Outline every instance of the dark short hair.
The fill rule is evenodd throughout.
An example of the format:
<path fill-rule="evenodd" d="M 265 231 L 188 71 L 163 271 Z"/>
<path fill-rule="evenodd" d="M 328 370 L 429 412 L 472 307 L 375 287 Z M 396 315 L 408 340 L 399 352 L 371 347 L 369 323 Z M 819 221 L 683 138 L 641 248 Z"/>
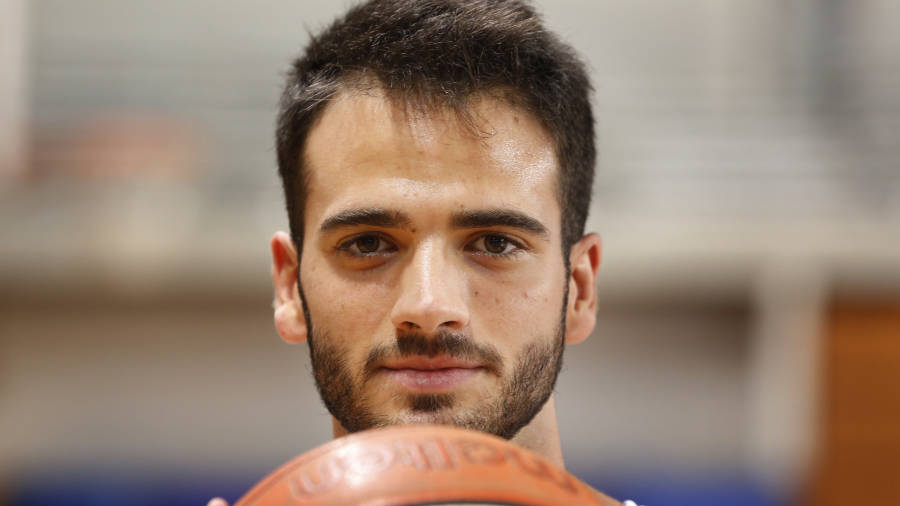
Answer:
<path fill-rule="evenodd" d="M 302 251 L 305 203 L 309 184 L 303 154 L 309 131 L 329 101 L 343 88 L 362 82 L 374 82 L 392 99 L 413 103 L 449 107 L 465 116 L 469 99 L 479 95 L 497 93 L 514 105 L 524 108 L 537 118 L 553 140 L 559 168 L 557 197 L 560 205 L 563 252 L 568 266 L 568 249 L 582 236 L 590 202 L 595 160 L 594 123 L 589 97 L 591 87 L 585 68 L 572 49 L 545 28 L 533 8 L 523 0 L 371 0 L 354 7 L 323 31 L 312 37 L 303 54 L 292 65 L 280 103 L 276 134 L 278 166 L 283 185 L 293 242 Z"/>

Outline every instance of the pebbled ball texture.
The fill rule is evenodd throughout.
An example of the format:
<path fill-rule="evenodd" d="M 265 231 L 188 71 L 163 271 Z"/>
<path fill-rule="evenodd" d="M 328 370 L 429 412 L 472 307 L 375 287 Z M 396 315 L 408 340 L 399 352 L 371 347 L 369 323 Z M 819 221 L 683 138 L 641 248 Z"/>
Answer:
<path fill-rule="evenodd" d="M 598 493 L 564 470 L 557 467 L 538 455 L 492 435 L 453 427 L 432 425 L 409 425 L 369 430 L 337 439 L 293 459 L 266 477 L 237 502 L 235 506 L 355 505 L 373 506 L 464 503 L 548 506 L 553 505 L 617 505 L 621 504 Z"/>

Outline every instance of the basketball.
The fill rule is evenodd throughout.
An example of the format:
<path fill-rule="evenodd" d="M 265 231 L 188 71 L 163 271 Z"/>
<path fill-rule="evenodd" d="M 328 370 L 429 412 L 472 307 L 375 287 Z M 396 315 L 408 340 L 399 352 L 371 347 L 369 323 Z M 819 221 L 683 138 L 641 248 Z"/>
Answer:
<path fill-rule="evenodd" d="M 386 506 L 391 505 L 466 503 L 530 505 L 612 505 L 621 503 L 603 497 L 569 473 L 534 453 L 491 435 L 453 427 L 432 425 L 411 425 L 376 429 L 353 434 L 330 442 L 293 459 L 266 477 L 242 497 L 234 506 L 345 505 Z"/>

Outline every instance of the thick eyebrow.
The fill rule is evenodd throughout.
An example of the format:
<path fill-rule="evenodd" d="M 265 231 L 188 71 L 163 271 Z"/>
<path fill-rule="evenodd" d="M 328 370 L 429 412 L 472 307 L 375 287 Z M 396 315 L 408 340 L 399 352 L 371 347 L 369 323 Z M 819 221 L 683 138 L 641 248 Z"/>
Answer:
<path fill-rule="evenodd" d="M 379 208 L 356 208 L 342 211 L 324 220 L 319 229 L 322 232 L 327 232 L 338 228 L 358 226 L 362 225 L 389 228 L 409 227 L 411 224 L 411 219 L 405 214 L 398 211 Z"/>
<path fill-rule="evenodd" d="M 518 229 L 533 233 L 545 237 L 549 237 L 549 230 L 538 220 L 518 211 L 507 209 L 489 209 L 485 210 L 464 211 L 456 214 L 451 218 L 451 225 L 456 228 L 487 228 L 500 226 Z"/>

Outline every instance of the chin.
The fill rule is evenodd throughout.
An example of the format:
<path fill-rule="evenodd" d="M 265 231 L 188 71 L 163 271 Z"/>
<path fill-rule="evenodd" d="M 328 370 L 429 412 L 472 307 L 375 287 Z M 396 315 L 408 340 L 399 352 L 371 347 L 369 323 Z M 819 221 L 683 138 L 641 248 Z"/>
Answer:
<path fill-rule="evenodd" d="M 460 425 L 457 421 L 453 408 L 443 408 L 432 410 L 419 410 L 406 408 L 403 412 L 392 418 L 390 425 L 409 424 L 429 424 L 452 425 Z"/>

